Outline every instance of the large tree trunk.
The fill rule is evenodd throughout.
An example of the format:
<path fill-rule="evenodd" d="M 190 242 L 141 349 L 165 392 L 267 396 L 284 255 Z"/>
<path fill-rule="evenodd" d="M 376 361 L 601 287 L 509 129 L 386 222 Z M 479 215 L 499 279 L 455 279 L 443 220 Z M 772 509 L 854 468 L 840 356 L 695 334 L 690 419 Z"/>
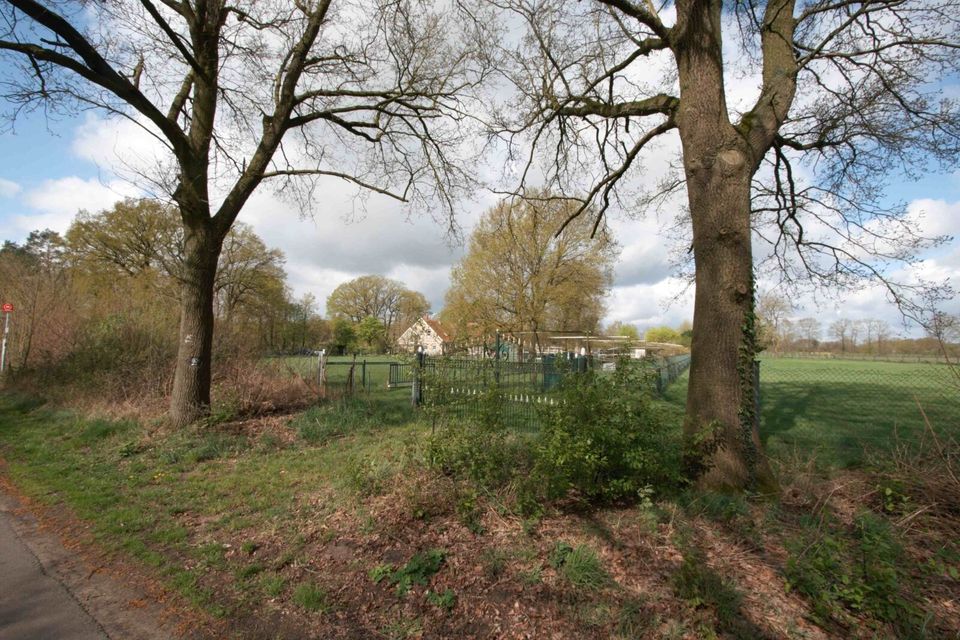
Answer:
<path fill-rule="evenodd" d="M 721 33 L 721 0 L 679 0 L 674 52 L 677 56 L 681 100 L 676 119 L 683 149 L 684 165 L 693 232 L 696 285 L 691 366 L 684 429 L 691 451 L 690 470 L 702 487 L 721 490 L 770 489 L 774 481 L 762 452 L 755 420 L 753 367 L 756 351 L 753 315 L 754 301 L 750 220 L 750 182 L 757 163 L 748 142 L 729 121 L 723 83 Z"/>
<path fill-rule="evenodd" d="M 214 330 L 214 281 L 223 238 L 207 225 L 184 226 L 185 238 L 181 294 L 181 314 L 177 357 L 174 381 L 170 403 L 170 418 L 175 426 L 182 427 L 208 415 L 211 402 L 211 361 Z"/>
<path fill-rule="evenodd" d="M 688 185 L 693 222 L 696 281 L 692 357 L 686 412 L 686 434 L 691 442 L 699 443 L 700 485 L 710 489 L 733 490 L 749 489 L 769 491 L 776 485 L 762 450 L 756 421 L 754 365 L 756 348 L 753 308 L 754 298 L 750 223 L 749 172 L 744 168 L 734 171 L 721 159 L 705 179 L 706 185 Z"/>

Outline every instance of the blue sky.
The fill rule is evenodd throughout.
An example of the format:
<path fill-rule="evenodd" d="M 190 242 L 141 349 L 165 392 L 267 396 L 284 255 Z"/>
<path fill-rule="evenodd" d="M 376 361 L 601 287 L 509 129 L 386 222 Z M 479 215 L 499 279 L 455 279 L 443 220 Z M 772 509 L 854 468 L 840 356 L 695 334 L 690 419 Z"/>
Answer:
<path fill-rule="evenodd" d="M 363 273 L 378 272 L 403 281 L 426 294 L 436 312 L 441 308 L 451 266 L 462 254 L 462 246 L 451 245 L 432 219 L 409 219 L 391 202 L 372 199 L 358 216 L 351 192 L 333 183 L 321 198 L 324 212 L 306 220 L 267 193 L 259 193 L 241 215 L 268 243 L 285 251 L 291 284 L 297 294 L 311 292 L 322 302 L 337 284 Z M 123 146 L 131 132 L 90 114 L 47 121 L 39 111 L 17 121 L 15 131 L 0 133 L 0 239 L 21 240 L 31 229 L 47 227 L 63 232 L 78 209 L 99 209 L 137 191 L 117 178 L 110 160 L 114 146 Z M 607 319 L 632 322 L 644 328 L 661 324 L 677 325 L 693 315 L 690 295 L 668 304 L 680 285 L 671 277 L 667 244 L 656 221 L 615 221 L 614 230 L 624 248 L 610 300 Z M 927 210 L 932 232 L 960 235 L 960 174 L 930 174 L 915 182 L 901 181 L 891 184 L 887 196 Z M 794 317 L 817 315 L 825 325 L 838 316 L 857 318 L 879 317 L 898 327 L 900 318 L 880 290 L 868 289 L 833 300 L 801 300 Z M 929 255 L 934 274 L 960 282 L 960 243 L 956 240 Z M 468 231 L 479 211 L 494 201 L 491 195 L 468 206 L 461 222 Z M 948 309 L 960 312 L 956 302 Z"/>

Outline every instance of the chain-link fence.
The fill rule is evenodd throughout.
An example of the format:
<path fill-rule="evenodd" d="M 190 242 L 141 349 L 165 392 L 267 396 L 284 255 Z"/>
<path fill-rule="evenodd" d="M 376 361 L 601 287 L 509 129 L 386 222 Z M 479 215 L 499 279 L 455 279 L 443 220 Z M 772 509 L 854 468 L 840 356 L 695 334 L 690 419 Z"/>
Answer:
<path fill-rule="evenodd" d="M 792 452 L 816 453 L 839 464 L 851 464 L 861 461 L 864 450 L 882 450 L 897 446 L 917 444 L 930 435 L 927 426 L 946 436 L 960 437 L 960 378 L 954 369 L 945 364 L 864 362 L 847 360 L 804 360 L 780 358 L 763 358 L 760 368 L 760 398 L 761 436 L 771 452 L 781 454 Z"/>

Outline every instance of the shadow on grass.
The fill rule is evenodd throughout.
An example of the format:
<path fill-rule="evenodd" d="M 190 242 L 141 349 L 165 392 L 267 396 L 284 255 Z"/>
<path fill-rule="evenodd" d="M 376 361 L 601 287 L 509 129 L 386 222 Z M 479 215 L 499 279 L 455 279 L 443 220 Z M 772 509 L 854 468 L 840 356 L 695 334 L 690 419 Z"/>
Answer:
<path fill-rule="evenodd" d="M 397 427 L 413 422 L 416 418 L 408 394 L 400 392 L 387 392 L 383 393 L 360 393 L 353 396 L 326 401 L 305 411 L 292 421 L 291 425 L 305 441 L 317 444 L 341 437 Z"/>
<path fill-rule="evenodd" d="M 813 451 L 825 457 L 826 462 L 847 466 L 862 463 L 864 449 L 886 451 L 897 445 L 918 443 L 925 428 L 918 401 L 936 428 L 955 431 L 960 425 L 960 402 L 935 393 L 921 394 L 915 387 L 853 382 L 826 382 L 792 381 L 767 383 L 763 386 L 761 402 L 761 436 L 765 445 L 772 451 L 794 448 Z"/>
<path fill-rule="evenodd" d="M 673 578 L 673 590 L 675 595 L 697 609 L 709 609 L 716 618 L 716 631 L 728 637 L 741 639 L 764 640 L 773 638 L 768 631 L 752 622 L 744 613 L 741 592 L 731 583 L 706 564 L 706 556 L 702 549 L 694 544 L 682 544 L 683 560 Z"/>

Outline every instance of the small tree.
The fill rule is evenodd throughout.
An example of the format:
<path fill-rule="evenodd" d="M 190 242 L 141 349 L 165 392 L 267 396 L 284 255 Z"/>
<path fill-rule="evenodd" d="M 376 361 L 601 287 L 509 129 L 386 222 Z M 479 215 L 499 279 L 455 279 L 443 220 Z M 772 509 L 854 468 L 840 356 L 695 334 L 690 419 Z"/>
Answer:
<path fill-rule="evenodd" d="M 386 350 L 387 330 L 383 323 L 377 318 L 369 315 L 356 325 L 355 330 L 356 337 L 365 347 L 367 351 L 374 353 L 382 353 Z"/>
<path fill-rule="evenodd" d="M 570 200 L 539 198 L 531 200 L 504 201 L 487 210 L 471 234 L 467 254 L 453 269 L 444 311 L 444 321 L 457 328 L 458 336 L 477 332 L 492 336 L 497 331 L 512 333 L 521 344 L 538 352 L 543 332 L 566 330 L 596 332 L 603 314 L 605 297 L 612 282 L 612 266 L 619 249 L 604 229 L 591 238 L 594 229 L 591 221 L 579 219 L 566 226 L 561 233 L 555 233 L 577 205 Z"/>

